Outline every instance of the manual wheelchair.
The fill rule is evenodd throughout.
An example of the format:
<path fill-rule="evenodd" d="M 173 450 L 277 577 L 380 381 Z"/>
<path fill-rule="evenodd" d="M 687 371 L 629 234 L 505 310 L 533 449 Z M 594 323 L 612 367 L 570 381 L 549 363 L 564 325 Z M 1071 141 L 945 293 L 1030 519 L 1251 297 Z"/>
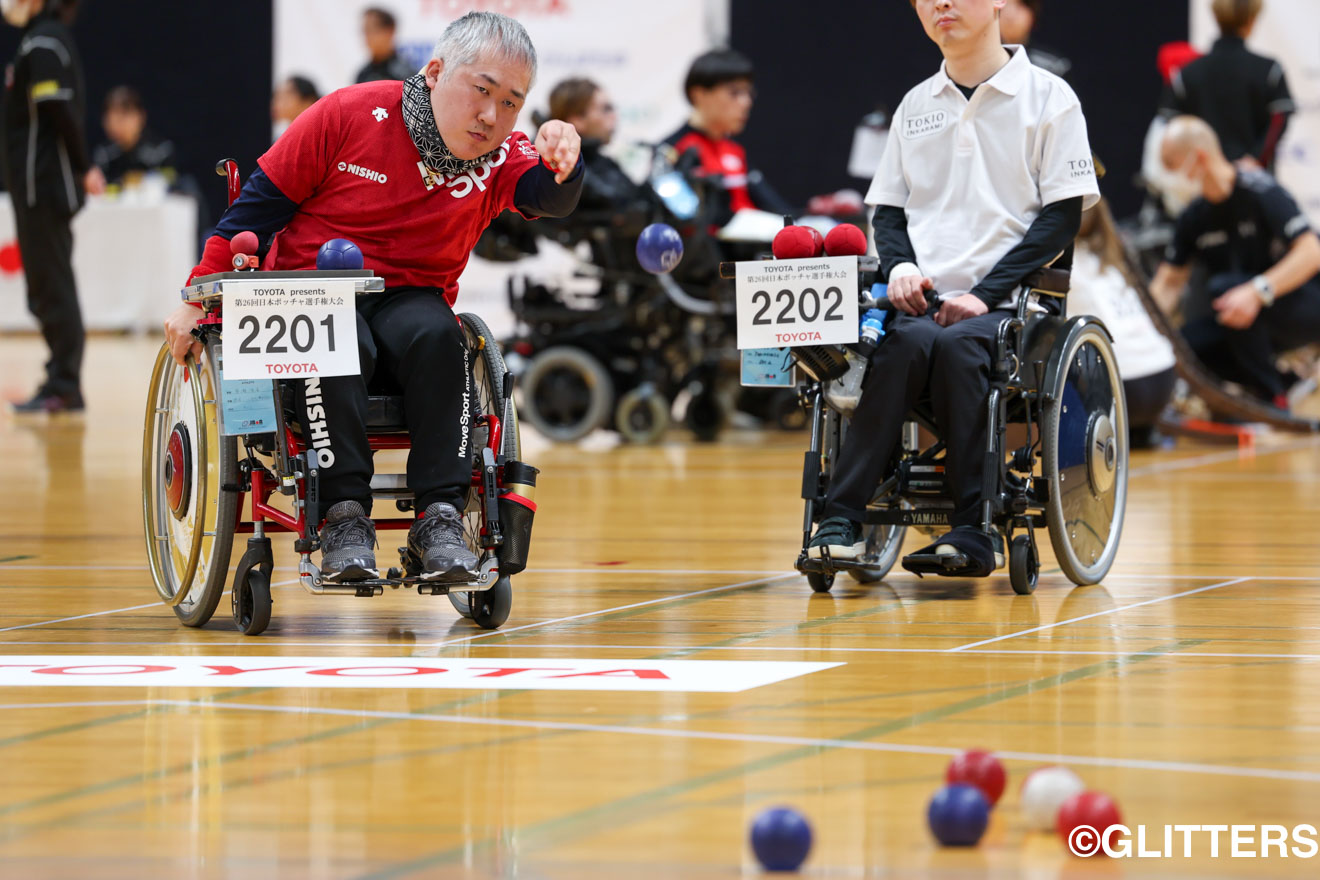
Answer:
<path fill-rule="evenodd" d="M 221 407 L 223 356 L 220 320 L 226 281 L 254 278 L 245 272 L 202 277 L 184 291 L 184 299 L 206 309 L 197 333 L 205 352 L 200 362 L 189 355 L 184 367 L 177 366 L 164 345 L 153 368 L 146 411 L 142 464 L 144 529 L 152 577 L 160 596 L 186 626 L 202 627 L 214 614 L 228 578 L 234 534 L 252 534 L 232 580 L 232 615 L 237 628 L 247 636 L 262 633 L 270 621 L 273 556 L 268 531 L 295 532 L 300 584 L 312 594 L 380 595 L 386 587 L 416 586 L 421 594 L 446 595 L 459 613 L 484 628 L 498 628 L 508 617 L 512 601 L 511 577 L 525 567 L 530 540 L 536 470 L 520 461 L 519 425 L 511 396 L 512 379 L 492 335 L 481 319 L 468 313 L 459 316 L 473 366 L 473 407 L 468 448 L 474 452 L 472 484 L 464 511 L 466 541 L 480 560 L 475 577 L 462 581 L 425 581 L 406 570 L 402 548 L 400 565 L 378 579 L 336 583 L 324 582 L 310 555 L 320 548 L 319 527 L 323 513 L 318 496 L 318 458 L 294 409 L 293 379 L 269 380 L 277 420 L 274 432 L 225 436 Z M 402 398 L 374 390 L 368 404 L 367 432 L 371 451 L 410 449 Z M 259 277 L 272 280 L 352 278 L 357 294 L 383 291 L 383 281 L 364 270 L 321 272 L 263 272 Z M 393 501 L 400 511 L 411 511 L 413 498 L 401 474 L 375 474 L 370 485 L 376 501 Z M 411 518 L 374 519 L 377 530 L 407 530 Z M 279 509 L 270 500 L 277 492 L 291 500 L 292 512 Z M 244 518 L 244 496 L 251 497 L 250 514 Z"/>
<path fill-rule="evenodd" d="M 1128 470 L 1128 427 L 1122 383 L 1109 332 L 1094 316 L 1067 316 L 1068 272 L 1044 268 L 1025 280 L 1015 313 L 1007 314 L 998 328 L 986 407 L 989 427 L 981 505 L 981 527 L 998 542 L 1006 541 L 1010 583 L 1017 594 L 1033 593 L 1041 570 L 1034 529 L 1044 519 L 1061 573 L 1078 586 L 1102 581 L 1115 559 L 1124 518 Z M 908 527 L 933 535 L 946 531 L 955 504 L 944 479 L 942 440 L 922 447 L 921 432 L 937 433 L 928 400 L 920 402 L 911 414 L 886 477 L 874 491 L 863 527 L 866 551 L 857 561 L 809 557 L 807 547 L 862 388 L 868 360 L 848 345 L 793 347 L 793 359 L 808 379 L 798 387 L 801 402 L 810 414 L 810 447 L 805 457 L 802 491 L 805 507 L 802 548 L 795 565 L 816 592 L 830 591 L 837 573 L 845 571 L 861 584 L 882 580 L 898 560 Z M 861 290 L 870 291 L 879 267 L 875 257 L 858 257 Z M 954 571 L 967 563 L 961 553 L 948 557 L 948 568 Z M 863 294 L 863 307 L 886 307 Z"/>

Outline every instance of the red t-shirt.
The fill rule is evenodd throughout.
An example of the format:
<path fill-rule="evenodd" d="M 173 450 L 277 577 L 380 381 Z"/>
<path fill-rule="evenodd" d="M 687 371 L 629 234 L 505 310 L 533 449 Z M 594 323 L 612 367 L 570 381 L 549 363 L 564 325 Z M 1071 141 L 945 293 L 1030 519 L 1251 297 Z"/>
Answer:
<path fill-rule="evenodd" d="M 734 140 L 727 138 L 717 140 L 690 125 L 686 125 L 668 139 L 679 155 L 693 148 L 697 149 L 701 162 L 702 171 L 719 180 L 729 195 L 729 209 L 734 213 L 756 207 L 748 190 L 748 170 L 745 149 Z"/>
<path fill-rule="evenodd" d="M 500 212 L 512 208 L 518 179 L 541 158 L 525 134 L 514 131 L 491 159 L 466 174 L 453 177 L 435 176 L 425 167 L 404 123 L 400 81 L 380 81 L 351 86 L 329 94 L 305 111 L 258 161 L 264 173 L 287 198 L 298 204 L 298 211 L 279 236 L 262 268 L 278 270 L 314 269 L 318 249 L 328 239 L 345 238 L 354 242 L 364 254 L 364 266 L 384 279 L 387 287 L 419 286 L 441 288 L 451 307 L 457 296 L 459 278 L 480 235 Z"/>

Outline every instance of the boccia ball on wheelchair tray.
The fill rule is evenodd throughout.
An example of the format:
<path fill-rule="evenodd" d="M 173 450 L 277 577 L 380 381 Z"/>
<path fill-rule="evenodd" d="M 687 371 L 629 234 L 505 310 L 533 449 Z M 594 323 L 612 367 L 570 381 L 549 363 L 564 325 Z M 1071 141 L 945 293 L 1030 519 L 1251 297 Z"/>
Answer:
<path fill-rule="evenodd" d="M 326 241 L 318 251 L 315 267 L 319 270 L 359 270 L 363 268 L 364 259 L 361 251 L 351 240 L 339 238 Z"/>
<path fill-rule="evenodd" d="M 644 228 L 637 240 L 636 253 L 639 262 L 648 273 L 659 275 L 668 273 L 677 267 L 683 256 L 684 248 L 682 238 L 674 228 L 664 223 L 654 223 Z"/>
<path fill-rule="evenodd" d="M 750 832 L 750 842 L 755 856 L 766 871 L 796 871 L 806 859 L 811 849 L 813 838 L 810 825 L 801 813 L 789 807 L 774 807 L 761 811 L 754 820 Z"/>

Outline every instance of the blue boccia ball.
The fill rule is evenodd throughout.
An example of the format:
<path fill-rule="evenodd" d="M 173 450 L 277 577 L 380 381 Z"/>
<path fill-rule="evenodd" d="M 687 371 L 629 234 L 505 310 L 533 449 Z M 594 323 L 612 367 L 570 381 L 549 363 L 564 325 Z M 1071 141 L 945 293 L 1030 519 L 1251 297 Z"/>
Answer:
<path fill-rule="evenodd" d="M 936 793 L 929 804 L 927 817 L 929 826 L 934 836 L 943 846 L 976 846 L 987 827 L 990 807 L 983 793 L 974 786 L 959 783 L 945 786 Z"/>
<path fill-rule="evenodd" d="M 325 242 L 320 248 L 317 255 L 316 265 L 318 270 L 359 270 L 363 268 L 364 262 L 362 252 L 353 242 L 346 239 L 336 238 Z"/>
<path fill-rule="evenodd" d="M 645 270 L 653 274 L 667 274 L 677 267 L 682 258 L 684 250 L 682 239 L 677 231 L 667 224 L 655 223 L 644 228 L 637 241 L 636 252 L 639 262 Z"/>
<path fill-rule="evenodd" d="M 751 827 L 750 840 L 754 854 L 766 871 L 796 871 L 806 859 L 812 846 L 812 832 L 809 823 L 798 811 L 788 807 L 774 807 L 762 811 L 755 819 Z"/>

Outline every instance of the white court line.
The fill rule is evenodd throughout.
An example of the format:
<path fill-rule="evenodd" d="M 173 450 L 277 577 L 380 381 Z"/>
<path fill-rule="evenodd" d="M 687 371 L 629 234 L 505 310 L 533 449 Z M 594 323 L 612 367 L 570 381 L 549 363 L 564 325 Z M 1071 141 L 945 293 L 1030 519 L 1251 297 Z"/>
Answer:
<path fill-rule="evenodd" d="M 615 612 L 665 603 L 693 597 L 721 592 L 786 578 L 791 575 L 784 574 L 736 583 L 729 585 L 664 597 L 646 601 L 542 621 L 511 628 L 495 630 L 461 638 L 446 640 L 422 647 L 443 647 L 454 644 L 466 643 L 480 639 L 592 617 Z M 792 576 L 797 576 L 795 571 Z"/>
<path fill-rule="evenodd" d="M 393 711 L 182 700 L 149 699 L 0 705 L 0 711 L 55 708 L 115 708 L 161 706 L 302 715 L 310 715 L 485 726 L 697 740 L 703 740 L 909 754 L 956 755 L 962 752 L 961 748 L 895 743 L 665 728 L 656 728 L 459 715 L 432 715 Z M 1066 764 L 1320 783 L 1320 772 L 1282 770 L 1271 768 L 1161 761 L 1095 756 L 1003 751 L 995 751 L 998 758 L 1048 764 Z"/>
<path fill-rule="evenodd" d="M 0 632 L 7 632 L 88 618 L 154 607 L 162 603 L 158 601 L 145 604 L 84 614 L 57 619 L 41 621 L 22 625 L 0 628 Z"/>
<path fill-rule="evenodd" d="M 1253 579 L 1250 577 L 1241 577 L 1235 579 L 1122 606 L 1003 635 L 948 649 L 948 653 L 960 652 L 985 645 L 1081 621 L 1137 608 L 1244 582 Z"/>

